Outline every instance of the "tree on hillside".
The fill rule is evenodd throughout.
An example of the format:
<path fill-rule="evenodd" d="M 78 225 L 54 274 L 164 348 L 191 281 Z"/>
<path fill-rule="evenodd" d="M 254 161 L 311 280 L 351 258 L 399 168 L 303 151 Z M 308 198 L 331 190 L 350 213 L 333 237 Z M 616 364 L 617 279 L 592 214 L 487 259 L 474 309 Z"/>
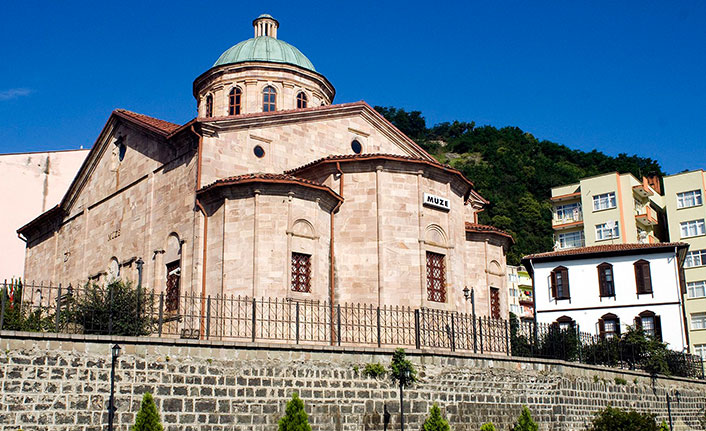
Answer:
<path fill-rule="evenodd" d="M 429 128 L 419 111 L 408 112 L 394 107 L 374 107 L 386 118 L 441 162 L 449 164 L 460 171 L 473 182 L 477 191 L 492 203 L 485 211 L 480 213 L 480 222 L 493 225 L 512 234 L 516 242 L 508 254 L 508 263 L 517 265 L 523 255 L 551 250 L 553 246 L 553 231 L 551 225 L 551 206 L 549 202 L 552 187 L 578 182 L 581 178 L 609 172 L 631 173 L 638 178 L 649 173 L 663 175 L 659 162 L 652 159 L 622 153 L 614 157 L 595 151 L 587 152 L 571 149 L 563 145 L 535 138 L 532 134 L 515 127 L 498 128 L 491 126 L 476 127 L 475 123 L 461 122 L 441 123 Z"/>

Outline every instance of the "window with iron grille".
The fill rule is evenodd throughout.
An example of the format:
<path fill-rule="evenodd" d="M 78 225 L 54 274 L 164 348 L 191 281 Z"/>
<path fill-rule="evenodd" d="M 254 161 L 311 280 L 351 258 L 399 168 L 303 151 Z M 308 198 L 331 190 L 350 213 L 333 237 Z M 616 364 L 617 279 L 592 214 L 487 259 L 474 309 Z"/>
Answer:
<path fill-rule="evenodd" d="M 179 306 L 180 275 L 181 274 L 180 261 L 176 261 L 166 265 L 167 273 L 165 310 L 169 313 L 178 312 Z"/>
<path fill-rule="evenodd" d="M 491 287 L 490 289 L 491 311 L 491 317 L 494 319 L 500 319 L 501 315 L 500 306 L 500 300 L 499 289 Z"/>
<path fill-rule="evenodd" d="M 292 263 L 291 286 L 292 291 L 301 292 L 310 292 L 311 282 L 311 255 L 293 252 L 292 255 Z"/>
<path fill-rule="evenodd" d="M 445 273 L 445 256 L 441 254 L 427 251 L 426 253 L 427 289 L 428 301 L 441 302 L 445 302 L 446 298 Z"/>

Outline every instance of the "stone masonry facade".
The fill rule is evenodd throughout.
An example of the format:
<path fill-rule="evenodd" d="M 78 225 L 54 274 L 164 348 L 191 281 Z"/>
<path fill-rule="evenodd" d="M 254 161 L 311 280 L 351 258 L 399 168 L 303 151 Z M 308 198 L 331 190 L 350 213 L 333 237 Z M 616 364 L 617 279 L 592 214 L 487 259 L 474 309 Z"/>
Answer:
<path fill-rule="evenodd" d="M 399 429 L 399 392 L 388 380 L 365 377 L 361 372 L 367 363 L 389 364 L 392 349 L 358 349 L 331 347 L 306 347 L 158 339 L 110 338 L 2 332 L 0 343 L 0 430 L 95 431 L 105 429 L 110 385 L 110 346 L 118 342 L 123 350 L 116 369 L 116 430 L 126 431 L 134 421 L 143 393 L 153 392 L 166 431 L 274 430 L 293 392 L 298 392 L 304 401 L 313 430 L 381 430 L 384 404 L 392 415 L 389 430 Z M 524 405 L 528 405 L 541 430 L 584 430 L 593 413 L 607 405 L 656 413 L 659 419 L 667 419 L 666 393 L 680 391 L 679 401 L 671 401 L 675 430 L 703 430 L 706 382 L 676 378 L 652 379 L 644 373 L 544 360 L 409 350 L 408 355 L 419 371 L 420 382 L 405 391 L 405 422 L 408 429 L 419 429 L 432 403 L 437 403 L 455 431 L 477 430 L 485 421 L 493 421 L 499 430 L 508 430 Z"/>

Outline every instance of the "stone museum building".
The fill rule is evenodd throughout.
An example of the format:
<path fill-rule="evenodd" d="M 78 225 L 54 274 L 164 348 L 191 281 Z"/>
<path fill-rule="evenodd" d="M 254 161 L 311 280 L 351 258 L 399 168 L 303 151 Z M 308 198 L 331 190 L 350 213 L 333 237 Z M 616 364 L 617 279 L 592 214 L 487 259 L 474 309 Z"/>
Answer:
<path fill-rule="evenodd" d="M 505 254 L 513 238 L 500 230 L 477 223 L 477 215 L 489 203 L 474 190 L 472 179 L 438 162 L 364 102 L 334 104 L 335 88 L 296 47 L 278 39 L 279 22 L 267 14 L 254 19 L 254 37 L 232 46 L 193 82 L 193 94 L 197 103 L 198 116 L 182 126 L 125 110 L 114 110 L 60 203 L 20 228 L 17 233 L 26 241 L 25 280 L 80 285 L 91 279 L 101 283 L 119 277 L 136 281 L 138 262 L 142 269 L 142 285 L 173 298 L 183 294 L 263 297 L 419 307 L 471 312 L 462 289 L 474 289 L 477 314 L 504 317 L 508 314 Z"/>

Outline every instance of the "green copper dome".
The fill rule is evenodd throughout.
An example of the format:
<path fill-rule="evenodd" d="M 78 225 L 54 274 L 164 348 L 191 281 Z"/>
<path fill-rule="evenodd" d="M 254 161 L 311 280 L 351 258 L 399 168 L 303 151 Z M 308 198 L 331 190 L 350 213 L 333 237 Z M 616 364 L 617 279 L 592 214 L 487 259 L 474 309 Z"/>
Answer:
<path fill-rule="evenodd" d="M 292 64 L 315 72 L 316 70 L 310 60 L 300 51 L 295 47 L 283 41 L 270 36 L 259 36 L 241 42 L 230 48 L 222 54 L 214 64 L 214 67 L 227 64 L 255 61 Z"/>

